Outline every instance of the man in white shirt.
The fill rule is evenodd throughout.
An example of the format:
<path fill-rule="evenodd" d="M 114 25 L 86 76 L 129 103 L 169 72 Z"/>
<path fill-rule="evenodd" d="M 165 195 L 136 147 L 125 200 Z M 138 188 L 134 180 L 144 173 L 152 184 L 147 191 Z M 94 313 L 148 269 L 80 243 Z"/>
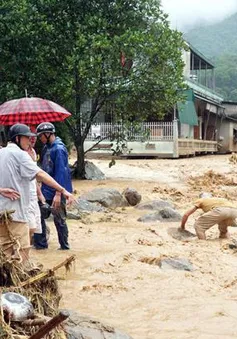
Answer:
<path fill-rule="evenodd" d="M 0 211 L 12 210 L 16 211 L 12 215 L 12 220 L 8 225 L 0 223 L 0 247 L 8 258 L 19 256 L 20 260 L 25 261 L 29 258 L 30 241 L 29 236 L 29 229 L 27 223 L 27 212 L 30 201 L 30 184 L 31 180 L 36 179 L 43 182 L 62 194 L 67 200 L 69 204 L 75 200 L 72 194 L 67 191 L 61 186 L 50 176 L 39 168 L 26 151 L 27 151 L 30 145 L 30 137 L 36 135 L 31 132 L 29 127 L 23 124 L 14 124 L 9 131 L 9 140 L 11 141 L 5 148 L 1 149 L 0 156 L 0 188 L 3 189 L 10 188 L 19 193 L 19 199 L 11 200 L 3 195 L 0 195 Z"/>

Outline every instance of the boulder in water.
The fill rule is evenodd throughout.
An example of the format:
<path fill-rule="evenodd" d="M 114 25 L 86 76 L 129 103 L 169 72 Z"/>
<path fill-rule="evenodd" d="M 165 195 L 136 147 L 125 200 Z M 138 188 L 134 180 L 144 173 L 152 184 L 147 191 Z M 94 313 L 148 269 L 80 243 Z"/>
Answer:
<path fill-rule="evenodd" d="M 135 189 L 131 188 L 126 188 L 123 193 L 125 197 L 129 204 L 129 205 L 134 206 L 135 206 L 140 203 L 142 197 L 141 196 Z"/>
<path fill-rule="evenodd" d="M 161 269 L 171 269 L 189 271 L 193 271 L 194 269 L 193 265 L 187 259 L 183 258 L 163 258 L 165 259 L 161 259 L 159 265 Z"/>
<path fill-rule="evenodd" d="M 167 207 L 158 211 L 158 212 L 147 214 L 143 216 L 138 219 L 139 222 L 151 222 L 156 221 L 171 222 L 175 222 L 180 221 L 182 217 L 181 216 L 177 211 L 169 207 Z"/>
<path fill-rule="evenodd" d="M 128 206 L 127 202 L 118 190 L 111 188 L 97 188 L 81 196 L 81 199 L 89 201 L 94 203 L 96 202 L 107 208 L 115 208 L 124 206 Z"/>
<path fill-rule="evenodd" d="M 95 165 L 91 162 L 87 161 L 85 163 L 85 178 L 89 180 L 105 180 L 105 176 L 103 172 Z"/>
<path fill-rule="evenodd" d="M 87 316 L 81 316 L 78 312 L 72 311 L 66 311 L 70 314 L 69 318 L 65 321 L 64 326 L 66 333 L 68 339 L 126 339 L 132 339 L 132 337 L 118 330 L 111 326 L 101 323 L 101 322 Z"/>
<path fill-rule="evenodd" d="M 156 200 L 150 201 L 142 203 L 136 206 L 139 210 L 154 210 L 159 211 L 167 207 L 172 208 L 174 208 L 173 204 L 168 201 L 160 199 L 158 199 Z"/>
<path fill-rule="evenodd" d="M 197 237 L 196 236 L 194 233 L 193 233 L 187 230 L 183 230 L 180 228 L 170 227 L 167 231 L 170 236 L 177 240 L 184 241 L 190 240 Z"/>

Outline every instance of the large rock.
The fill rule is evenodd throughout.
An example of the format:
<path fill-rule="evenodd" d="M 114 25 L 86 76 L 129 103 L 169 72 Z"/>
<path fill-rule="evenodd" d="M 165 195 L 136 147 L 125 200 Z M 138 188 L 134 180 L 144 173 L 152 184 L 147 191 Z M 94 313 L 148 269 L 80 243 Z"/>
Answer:
<path fill-rule="evenodd" d="M 118 207 L 127 206 L 128 204 L 127 202 L 117 189 L 110 188 L 97 188 L 81 196 L 81 200 L 82 199 L 92 202 L 97 202 L 101 204 L 103 206 L 109 208 L 114 208 Z"/>
<path fill-rule="evenodd" d="M 87 161 L 85 163 L 85 178 L 89 180 L 104 180 L 105 178 L 105 176 L 103 172 L 95 165 L 91 162 Z"/>
<path fill-rule="evenodd" d="M 76 207 L 80 212 L 102 212 L 106 209 L 104 207 L 97 203 L 94 203 L 80 198 L 77 200 Z"/>
<path fill-rule="evenodd" d="M 116 329 L 111 326 L 106 325 L 89 317 L 85 316 L 81 316 L 78 312 L 72 311 L 67 311 L 70 315 L 68 319 L 64 323 L 64 327 L 66 331 L 67 337 L 69 339 L 133 339 L 128 335 L 123 333 Z"/>
<path fill-rule="evenodd" d="M 99 204 L 97 203 L 93 203 L 83 199 L 79 198 L 76 203 L 73 204 L 73 206 L 68 208 L 67 211 L 67 219 L 71 219 L 78 220 L 82 219 L 82 215 L 87 213 L 96 212 L 101 212 L 105 211 L 105 208 Z"/>
<path fill-rule="evenodd" d="M 175 222 L 180 221 L 182 217 L 181 216 L 177 211 L 169 207 L 166 207 L 154 213 L 147 214 L 143 216 L 138 219 L 139 222 L 151 222 L 156 221 L 171 222 Z"/>
<path fill-rule="evenodd" d="M 129 204 L 129 205 L 134 206 L 140 203 L 141 199 L 141 196 L 135 189 L 131 188 L 126 188 L 123 193 L 125 197 Z"/>
<path fill-rule="evenodd" d="M 174 208 L 173 204 L 168 201 L 162 200 L 163 199 L 159 199 L 155 200 L 142 203 L 135 207 L 138 208 L 140 210 L 154 210 L 158 211 L 163 209 L 167 207 L 172 208 Z"/>
<path fill-rule="evenodd" d="M 78 210 L 75 209 L 74 211 L 67 211 L 67 219 L 75 220 L 79 220 L 81 219 L 81 215 Z"/>

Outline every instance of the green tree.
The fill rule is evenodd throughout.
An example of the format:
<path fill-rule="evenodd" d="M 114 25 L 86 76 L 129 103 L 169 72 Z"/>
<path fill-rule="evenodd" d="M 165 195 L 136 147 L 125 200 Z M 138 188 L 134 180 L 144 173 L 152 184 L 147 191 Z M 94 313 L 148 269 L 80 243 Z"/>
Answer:
<path fill-rule="evenodd" d="M 143 121 L 150 115 L 162 118 L 179 99 L 180 93 L 179 89 L 183 89 L 183 69 L 182 52 L 184 45 L 181 33 L 170 29 L 166 14 L 162 12 L 160 4 L 158 0 L 44 0 L 5 0 L 0 8 L 0 27 L 1 39 L 0 54 L 2 69 L 0 89 L 0 97 L 2 101 L 19 95 L 25 88 L 36 96 L 44 96 L 61 104 L 73 113 L 71 118 L 66 122 L 77 150 L 77 177 L 85 178 L 84 143 L 92 124 L 96 122 L 97 116 L 104 106 L 112 100 L 114 104 L 114 116 L 125 124 L 134 120 Z M 87 113 L 82 114 L 82 107 L 89 98 L 92 103 L 90 109 Z"/>
<path fill-rule="evenodd" d="M 217 57 L 215 61 L 216 65 L 216 83 L 217 89 L 221 92 L 225 99 L 226 100 L 228 100 L 237 101 L 237 93 L 236 89 L 237 77 L 237 56 L 235 55 L 228 54 L 224 54 L 218 57 Z"/>

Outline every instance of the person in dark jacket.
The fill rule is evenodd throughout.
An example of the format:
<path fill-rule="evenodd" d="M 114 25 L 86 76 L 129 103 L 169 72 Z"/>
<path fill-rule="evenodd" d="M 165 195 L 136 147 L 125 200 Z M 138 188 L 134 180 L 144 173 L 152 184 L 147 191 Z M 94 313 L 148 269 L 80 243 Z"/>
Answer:
<path fill-rule="evenodd" d="M 55 136 L 55 128 L 53 124 L 49 122 L 43 122 L 36 128 L 37 135 L 44 146 L 42 152 L 40 164 L 42 169 L 50 175 L 57 182 L 69 192 L 72 192 L 72 188 L 71 175 L 68 162 L 68 153 L 66 147 L 60 138 Z M 47 203 L 51 206 L 51 210 L 54 218 L 54 223 L 56 227 L 58 235 L 58 239 L 61 251 L 70 249 L 68 241 L 68 229 L 66 221 L 66 209 L 65 198 L 59 193 L 50 187 L 44 184 L 43 183 L 41 189 Z M 37 249 L 43 249 L 48 248 L 45 219 L 42 216 L 41 220 L 42 226 L 42 234 L 34 234 L 34 247 Z"/>

